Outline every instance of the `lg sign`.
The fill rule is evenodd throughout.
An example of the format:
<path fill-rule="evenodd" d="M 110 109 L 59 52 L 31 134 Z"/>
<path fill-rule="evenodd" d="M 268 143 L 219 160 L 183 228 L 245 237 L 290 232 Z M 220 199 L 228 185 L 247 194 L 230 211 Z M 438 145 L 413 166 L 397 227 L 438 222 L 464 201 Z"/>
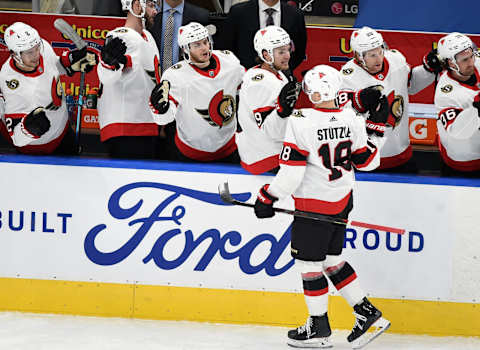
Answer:
<path fill-rule="evenodd" d="M 358 5 L 354 5 L 344 4 L 340 2 L 333 2 L 331 6 L 331 11 L 333 14 L 338 15 L 342 14 L 342 12 L 345 12 L 345 14 L 357 14 L 358 12 Z M 344 8 L 345 5 L 345 10 Z"/>

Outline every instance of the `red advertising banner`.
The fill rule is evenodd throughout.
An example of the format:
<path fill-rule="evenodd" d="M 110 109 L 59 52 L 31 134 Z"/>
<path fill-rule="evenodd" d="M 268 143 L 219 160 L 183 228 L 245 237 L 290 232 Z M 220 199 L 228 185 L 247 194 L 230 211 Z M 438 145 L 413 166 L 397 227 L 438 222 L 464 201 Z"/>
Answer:
<path fill-rule="evenodd" d="M 55 51 L 59 54 L 64 50 L 75 48 L 73 43 L 54 28 L 53 23 L 57 18 L 64 18 L 93 49 L 99 53 L 107 32 L 124 24 L 124 18 L 88 16 L 39 14 L 16 12 L 0 12 L 0 63 L 5 62 L 9 54 L 2 37 L 6 28 L 11 24 L 18 21 L 24 22 L 36 28 L 44 39 L 50 42 Z M 297 78 L 301 81 L 301 72 L 319 64 L 329 64 L 338 69 L 353 56 L 349 43 L 350 36 L 353 29 L 316 27 L 308 26 L 307 31 L 308 38 L 307 51 L 307 59 L 295 72 Z M 412 66 L 421 64 L 423 55 L 435 47 L 438 39 L 445 34 L 436 33 L 393 31 L 380 31 L 389 47 L 397 49 L 402 52 Z M 411 97 L 410 101 L 423 104 L 433 104 L 433 85 L 418 94 Z M 95 110 L 85 110 L 82 126 L 86 128 L 98 128 L 98 117 Z M 80 75 L 70 78 L 66 76 L 61 79 L 65 91 L 70 90 L 76 95 L 78 94 Z M 99 83 L 95 70 L 86 75 L 86 89 L 97 88 Z M 412 134 L 412 143 L 416 140 L 416 134 L 424 135 L 418 132 L 423 126 L 419 124 L 411 130 L 418 130 Z M 298 106 L 303 107 L 310 106 L 304 94 L 300 99 Z M 421 143 L 431 143 L 432 134 L 435 130 L 431 130 L 427 139 L 422 139 Z M 480 35 L 471 35 L 472 39 L 476 44 L 480 44 Z M 429 129 L 434 128 L 434 121 L 430 121 L 424 127 Z"/>

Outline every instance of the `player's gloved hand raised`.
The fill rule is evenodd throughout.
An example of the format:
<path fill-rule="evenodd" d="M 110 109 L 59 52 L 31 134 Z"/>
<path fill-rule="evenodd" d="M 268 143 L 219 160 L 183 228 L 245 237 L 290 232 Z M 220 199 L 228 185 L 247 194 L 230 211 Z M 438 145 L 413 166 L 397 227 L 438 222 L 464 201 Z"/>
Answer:
<path fill-rule="evenodd" d="M 275 214 L 273 207 L 274 202 L 279 199 L 268 193 L 268 189 L 269 185 L 265 184 L 260 190 L 256 200 L 254 208 L 255 214 L 258 218 L 269 218 L 274 216 Z"/>
<path fill-rule="evenodd" d="M 277 114 L 282 118 L 290 116 L 293 111 L 295 105 L 301 90 L 301 86 L 293 75 L 291 75 L 290 80 L 281 90 L 277 99 Z"/>
<path fill-rule="evenodd" d="M 103 62 L 107 65 L 115 67 L 115 69 L 119 69 L 121 64 L 126 64 L 127 60 L 125 55 L 127 48 L 125 44 L 121 38 L 109 36 L 106 39 L 103 47 L 101 53 L 101 58 Z"/>
<path fill-rule="evenodd" d="M 85 47 L 80 50 L 77 49 L 64 52 L 61 57 L 60 61 L 65 69 L 68 75 L 71 76 L 76 72 L 83 72 L 88 73 L 96 66 L 98 62 L 98 58 L 95 52 L 89 48 Z"/>
<path fill-rule="evenodd" d="M 170 84 L 168 80 L 164 80 L 157 84 L 154 88 L 151 93 L 150 98 L 149 105 L 152 111 L 157 114 L 164 114 L 168 111 L 170 103 L 169 98 L 169 94 Z"/>
<path fill-rule="evenodd" d="M 34 138 L 38 138 L 47 132 L 50 128 L 50 122 L 45 113 L 43 107 L 38 107 L 32 111 L 27 115 L 23 118 L 21 127 L 23 132 L 29 136 Z"/>
<path fill-rule="evenodd" d="M 438 49 L 432 49 L 430 52 L 423 57 L 423 67 L 429 72 L 436 74 L 438 74 L 443 71 L 443 67 L 438 55 L 437 50 Z"/>
<path fill-rule="evenodd" d="M 375 134 L 379 136 L 383 136 L 386 129 L 386 125 L 388 120 L 390 110 L 389 107 L 388 100 L 386 96 L 382 96 L 379 101 L 377 107 L 369 111 L 369 115 L 366 121 L 366 127 L 368 135 Z"/>
<path fill-rule="evenodd" d="M 472 102 L 473 107 L 477 109 L 478 116 L 480 117 L 480 93 L 478 94 L 474 97 L 473 104 Z"/>
<path fill-rule="evenodd" d="M 380 100 L 382 96 L 383 87 L 380 85 L 374 85 L 355 92 L 353 98 L 353 106 L 358 112 L 363 113 L 367 111 L 373 110 L 377 108 L 379 104 Z"/>

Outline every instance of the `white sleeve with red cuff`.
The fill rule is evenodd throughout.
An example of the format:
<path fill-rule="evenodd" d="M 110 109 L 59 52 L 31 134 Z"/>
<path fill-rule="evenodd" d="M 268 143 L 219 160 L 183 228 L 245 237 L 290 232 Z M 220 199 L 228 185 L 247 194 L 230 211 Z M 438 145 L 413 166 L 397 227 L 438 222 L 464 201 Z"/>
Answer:
<path fill-rule="evenodd" d="M 411 73 L 408 90 L 409 94 L 412 95 L 416 94 L 430 85 L 434 82 L 435 78 L 435 74 L 427 71 L 423 66 L 424 65 L 420 65 L 415 67 L 411 70 Z"/>

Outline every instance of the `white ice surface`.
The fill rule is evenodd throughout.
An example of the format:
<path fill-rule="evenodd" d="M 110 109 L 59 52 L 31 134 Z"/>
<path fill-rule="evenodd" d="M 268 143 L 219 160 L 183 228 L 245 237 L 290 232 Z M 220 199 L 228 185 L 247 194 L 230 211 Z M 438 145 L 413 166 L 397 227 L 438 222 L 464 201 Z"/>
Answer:
<path fill-rule="evenodd" d="M 0 314 L 0 349 L 30 350 L 89 350 L 94 349 L 108 350 L 112 349 L 129 350 L 139 349 L 144 350 L 154 349 L 159 350 L 265 350 L 292 349 L 285 342 L 287 328 L 260 326 L 213 324 L 185 322 L 141 320 L 126 319 L 49 315 L 4 312 Z M 480 349 L 480 338 L 409 336 L 385 333 L 365 348 L 369 350 L 379 349 L 410 350 L 438 349 L 475 350 Z M 332 337 L 335 349 L 351 349 L 346 340 L 347 332 L 334 330 Z"/>

